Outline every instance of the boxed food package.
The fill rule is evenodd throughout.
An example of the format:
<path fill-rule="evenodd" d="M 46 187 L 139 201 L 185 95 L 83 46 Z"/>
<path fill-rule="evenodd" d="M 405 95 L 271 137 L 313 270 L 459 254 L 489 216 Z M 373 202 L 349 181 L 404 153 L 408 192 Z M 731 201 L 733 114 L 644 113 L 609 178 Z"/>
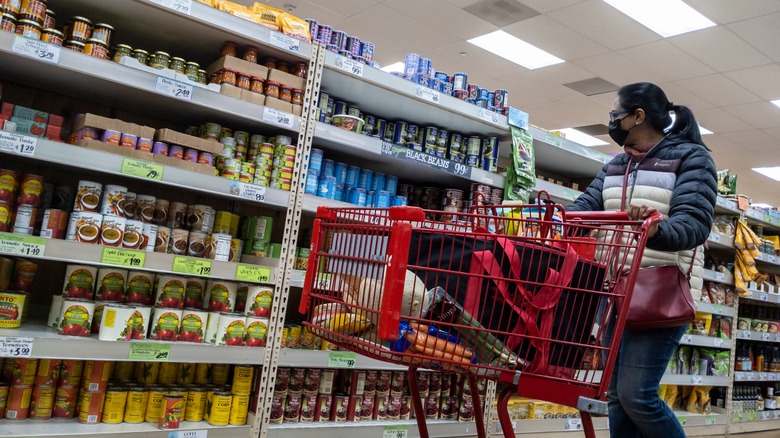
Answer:
<path fill-rule="evenodd" d="M 204 139 L 172 130 L 173 129 L 158 129 L 154 136 L 155 140 L 165 142 L 171 144 L 183 146 L 217 155 L 221 153 L 223 148 L 222 144 L 216 141 Z"/>
<path fill-rule="evenodd" d="M 155 133 L 154 127 L 143 126 L 133 123 L 125 122 L 121 120 L 104 117 L 93 114 L 87 113 L 77 115 L 73 123 L 73 131 L 76 132 L 82 128 L 87 127 L 104 130 L 110 130 L 117 131 L 124 134 L 131 134 L 141 138 L 153 138 Z"/>
<path fill-rule="evenodd" d="M 265 78 L 269 76 L 269 69 L 262 65 L 249 62 L 237 57 L 229 56 L 223 56 L 207 67 L 206 71 L 209 75 L 220 70 L 229 69 L 247 75 L 261 78 Z"/>
<path fill-rule="evenodd" d="M 267 80 L 270 81 L 279 83 L 292 89 L 297 89 L 301 90 L 305 89 L 306 83 L 306 79 L 297 76 L 274 69 L 269 69 L 267 75 Z"/>

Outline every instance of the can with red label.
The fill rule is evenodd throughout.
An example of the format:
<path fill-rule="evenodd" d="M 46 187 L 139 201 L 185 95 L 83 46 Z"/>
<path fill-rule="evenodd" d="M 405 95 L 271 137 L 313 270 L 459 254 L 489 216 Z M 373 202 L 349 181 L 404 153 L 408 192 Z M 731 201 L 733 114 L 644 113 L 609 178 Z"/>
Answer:
<path fill-rule="evenodd" d="M 5 415 L 5 419 L 19 419 L 19 420 L 28 418 L 30 405 L 32 394 L 32 386 L 26 385 L 15 385 L 10 387 L 7 399 Z"/>
<path fill-rule="evenodd" d="M 19 193 L 17 199 L 17 205 L 22 205 L 34 207 L 39 207 L 41 202 L 41 197 L 44 187 L 44 181 L 43 176 L 31 174 L 24 174 L 21 178 L 19 186 Z"/>
<path fill-rule="evenodd" d="M 77 387 L 80 385 L 84 368 L 84 360 L 62 360 L 61 365 L 58 382 L 58 386 L 63 387 Z"/>
<path fill-rule="evenodd" d="M 85 362 L 82 384 L 82 389 L 92 392 L 101 391 L 105 391 L 106 389 L 113 370 L 113 362 L 107 361 L 101 361 L 91 360 Z"/>
<path fill-rule="evenodd" d="M 10 358 L 5 360 L 3 371 L 3 382 L 4 382 L 12 386 L 29 386 L 33 384 L 35 379 L 38 361 L 38 359 L 20 358 Z"/>
<path fill-rule="evenodd" d="M 68 419 L 73 418 L 78 399 L 78 387 L 59 386 L 56 391 L 52 411 L 52 417 L 55 418 Z"/>
<path fill-rule="evenodd" d="M 69 220 L 69 216 L 67 212 L 63 210 L 53 209 L 46 209 L 44 212 L 40 235 L 42 238 L 65 239 Z"/>
<path fill-rule="evenodd" d="M 13 230 L 13 234 L 33 235 L 35 225 L 38 215 L 38 208 L 24 205 L 19 205 L 16 209 Z"/>
<path fill-rule="evenodd" d="M 100 423 L 102 419 L 102 410 L 106 393 L 105 391 L 93 392 L 87 391 L 82 389 L 79 394 L 78 411 L 79 423 L 92 424 Z"/>
<path fill-rule="evenodd" d="M 62 360 L 58 359 L 39 359 L 36 376 L 34 383 L 36 386 L 45 387 L 56 387 L 59 378 Z"/>
<path fill-rule="evenodd" d="M 3 383 L 0 383 L 0 419 L 4 418 L 8 399 L 9 391 L 9 386 Z"/>
<path fill-rule="evenodd" d="M 168 430 L 173 429 L 178 429 L 181 421 L 182 412 L 185 407 L 185 400 L 182 395 L 174 394 L 165 394 L 164 399 L 163 415 L 158 419 L 158 429 Z"/>
<path fill-rule="evenodd" d="M 30 403 L 29 418 L 34 419 L 47 419 L 51 418 L 56 389 L 53 387 L 35 386 L 33 389 Z"/>

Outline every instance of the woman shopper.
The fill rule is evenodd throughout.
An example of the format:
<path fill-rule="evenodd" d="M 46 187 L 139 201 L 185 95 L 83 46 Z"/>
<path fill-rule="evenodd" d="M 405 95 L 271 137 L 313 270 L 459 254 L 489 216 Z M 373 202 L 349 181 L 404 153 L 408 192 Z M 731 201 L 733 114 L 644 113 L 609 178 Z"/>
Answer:
<path fill-rule="evenodd" d="M 701 293 L 703 251 L 695 249 L 707 240 L 712 224 L 717 193 L 716 170 L 712 157 L 702 141 L 698 125 L 690 109 L 670 102 L 661 88 L 654 84 L 643 82 L 624 86 L 619 89 L 610 114 L 609 135 L 625 151 L 606 165 L 587 189 L 567 210 L 572 211 L 619 211 L 622 205 L 632 220 L 642 220 L 655 211 L 663 214 L 663 220 L 649 230 L 647 245 L 640 267 L 678 265 L 686 273 L 693 266 L 690 284 L 694 301 L 698 301 Z M 685 433 L 673 412 L 658 395 L 659 385 L 668 363 L 688 325 L 670 328 L 646 330 L 624 330 L 608 393 L 610 435 L 615 438 L 685 437 Z"/>

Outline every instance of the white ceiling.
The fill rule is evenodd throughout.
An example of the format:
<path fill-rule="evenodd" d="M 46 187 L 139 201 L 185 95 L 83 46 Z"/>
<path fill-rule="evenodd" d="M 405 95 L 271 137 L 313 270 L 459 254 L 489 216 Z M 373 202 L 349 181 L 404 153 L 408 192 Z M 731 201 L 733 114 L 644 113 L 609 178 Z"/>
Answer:
<path fill-rule="evenodd" d="M 468 72 L 470 81 L 486 88 L 510 90 L 510 104 L 529 113 L 531 123 L 546 129 L 552 129 L 606 123 L 614 93 L 587 97 L 562 85 L 569 82 L 599 77 L 618 85 L 641 81 L 655 82 L 665 90 L 670 100 L 692 108 L 701 125 L 716 133 L 703 137 L 712 151 L 719 169 L 729 168 L 738 175 L 739 192 L 752 196 L 753 200 L 780 206 L 780 184 L 751 171 L 751 167 L 780 165 L 780 109 L 768 101 L 780 98 L 780 0 L 684 0 L 691 6 L 716 23 L 715 27 L 668 38 L 661 37 L 600 0 L 518 0 L 541 14 L 501 29 L 563 59 L 565 63 L 531 71 L 477 48 L 465 41 L 500 28 L 462 10 L 478 0 L 267 0 L 269 5 L 282 9 L 292 5 L 294 14 L 302 18 L 312 18 L 376 44 L 375 59 L 385 66 L 403 59 L 405 52 L 415 52 L 432 59 L 435 70 Z M 597 148 L 605 152 L 619 151 L 606 135 L 601 137 L 611 145 Z"/>

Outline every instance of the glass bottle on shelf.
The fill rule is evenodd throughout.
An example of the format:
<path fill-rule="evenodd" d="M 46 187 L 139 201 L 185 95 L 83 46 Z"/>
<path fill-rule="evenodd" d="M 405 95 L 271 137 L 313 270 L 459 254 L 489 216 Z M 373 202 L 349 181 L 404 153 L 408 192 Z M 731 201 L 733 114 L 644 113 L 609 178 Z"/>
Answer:
<path fill-rule="evenodd" d="M 766 388 L 766 395 L 764 398 L 765 409 L 769 410 L 773 410 L 777 409 L 777 404 L 774 395 L 774 388 L 770 383 Z"/>
<path fill-rule="evenodd" d="M 755 356 L 755 371 L 760 372 L 764 372 L 765 370 L 765 359 L 763 346 L 759 346 L 755 348 L 757 352 Z"/>
<path fill-rule="evenodd" d="M 761 393 L 761 387 L 757 387 L 753 390 L 755 391 L 756 407 L 759 412 L 764 410 L 765 408 L 765 400 L 762 394 Z"/>

